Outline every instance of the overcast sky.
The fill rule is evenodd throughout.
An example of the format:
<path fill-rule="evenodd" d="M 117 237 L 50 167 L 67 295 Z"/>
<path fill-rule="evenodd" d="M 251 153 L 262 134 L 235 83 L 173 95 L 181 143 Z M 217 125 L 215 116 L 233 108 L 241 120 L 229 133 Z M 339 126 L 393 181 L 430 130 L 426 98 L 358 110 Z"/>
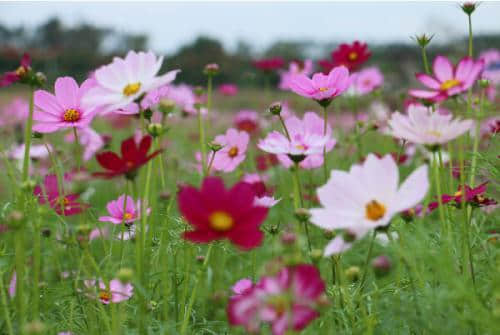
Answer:
<path fill-rule="evenodd" d="M 291 40 L 308 39 L 319 42 L 336 41 L 367 40 L 371 42 L 398 41 L 409 41 L 409 36 L 419 33 L 435 33 L 437 42 L 466 34 L 466 16 L 459 8 L 457 2 L 432 2 L 415 2 L 393 3 L 385 2 L 373 3 L 359 2 L 313 3 L 307 2 L 282 3 L 237 2 L 169 3 L 84 3 L 30 2 L 18 3 L 0 2 L 0 22 L 12 26 L 22 24 L 33 26 L 46 20 L 50 17 L 57 16 L 66 24 L 72 25 L 85 21 L 127 32 L 146 33 L 150 38 L 150 46 L 154 49 L 172 53 L 180 46 L 191 41 L 200 34 L 216 37 L 229 49 L 234 48 L 238 40 L 245 40 L 255 47 L 264 48 L 277 39 L 287 39 Z M 484 33 L 500 33 L 500 3 L 483 2 L 473 16 L 474 31 Z"/>

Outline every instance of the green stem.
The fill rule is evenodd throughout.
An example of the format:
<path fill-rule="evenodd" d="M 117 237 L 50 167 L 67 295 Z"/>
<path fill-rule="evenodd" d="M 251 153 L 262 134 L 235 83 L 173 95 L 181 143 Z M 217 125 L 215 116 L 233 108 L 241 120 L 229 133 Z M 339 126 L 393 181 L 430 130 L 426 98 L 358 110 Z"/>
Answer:
<path fill-rule="evenodd" d="M 282 115 L 278 115 L 280 121 L 285 133 L 288 140 L 291 141 L 291 138 L 289 134 L 288 130 L 284 121 L 282 117 L 280 116 Z"/>
<path fill-rule="evenodd" d="M 123 205 L 122 208 L 124 209 L 122 210 L 123 214 L 122 221 L 120 225 L 120 230 L 121 237 L 119 242 L 120 268 L 123 262 L 124 250 L 124 244 L 125 242 L 123 238 L 124 237 L 125 229 L 126 229 L 125 222 L 126 206 L 128 194 L 128 179 L 125 179 L 125 189 Z"/>
<path fill-rule="evenodd" d="M 359 287 L 359 291 L 358 295 L 361 296 L 364 289 L 364 286 L 368 272 L 370 259 L 372 254 L 374 242 L 376 234 L 376 230 L 373 230 L 372 236 L 370 240 L 369 248 L 367 253 L 364 265 L 363 275 L 362 276 Z"/>
<path fill-rule="evenodd" d="M 39 305 L 40 297 L 39 288 L 41 265 L 41 241 L 40 220 L 39 218 L 35 219 L 34 228 L 33 253 L 33 277 L 34 281 L 33 286 L 33 301 L 32 320 L 39 320 Z"/>
<path fill-rule="evenodd" d="M 77 132 L 77 128 L 75 127 L 73 127 L 73 131 L 75 140 L 75 150 L 77 167 L 77 171 L 80 171 L 81 167 L 81 146 L 79 142 L 79 138 Z"/>
<path fill-rule="evenodd" d="M 207 102 L 206 106 L 207 110 L 207 119 L 208 129 L 210 129 L 211 125 L 210 112 L 212 104 L 212 75 L 208 75 L 207 84 Z"/>
<path fill-rule="evenodd" d="M 33 114 L 34 108 L 34 88 L 31 86 L 30 90 L 29 111 L 28 118 L 26 122 L 24 138 L 25 148 L 23 163 L 22 178 L 23 183 L 28 179 L 29 169 L 30 156 L 29 154 L 31 145 L 32 135 Z"/>
<path fill-rule="evenodd" d="M 7 330 L 8 335 L 14 335 L 12 323 L 10 316 L 7 300 L 5 292 L 5 288 L 3 280 L 3 273 L 0 273 L 0 293 L 2 308 L 4 312 L 5 322 L 6 322 Z"/>
<path fill-rule="evenodd" d="M 438 198 L 439 215 L 442 227 L 445 227 L 446 225 L 444 211 L 444 209 L 442 201 L 442 195 L 441 186 L 440 175 L 438 159 L 436 152 L 434 153 L 433 162 L 435 183 L 435 185 Z"/>
<path fill-rule="evenodd" d="M 422 47 L 421 50 L 423 63 L 425 72 L 428 74 L 432 73 L 430 71 L 430 70 L 429 66 L 426 52 L 426 48 L 424 47 Z"/>
<path fill-rule="evenodd" d="M 296 211 L 299 208 L 304 208 L 304 206 L 301 187 L 300 180 L 299 170 L 300 168 L 298 163 L 295 163 L 295 165 L 293 169 L 294 171 L 294 207 Z M 308 248 L 310 252 L 312 250 L 310 238 L 309 233 L 307 220 L 304 220 L 303 222 L 304 230 L 307 238 Z"/>
<path fill-rule="evenodd" d="M 204 261 L 201 268 L 199 269 L 196 277 L 196 281 L 189 300 L 186 312 L 185 312 L 180 333 L 182 335 L 186 334 L 187 329 L 189 322 L 193 305 L 196 297 L 198 288 L 200 284 L 202 277 L 208 265 L 211 251 L 214 244 L 210 244 L 207 251 Z"/>
<path fill-rule="evenodd" d="M 207 157 L 205 141 L 205 134 L 204 129 L 203 118 L 201 112 L 201 108 L 197 106 L 198 118 L 199 137 L 199 141 L 201 156 L 202 168 L 203 176 L 206 176 L 207 172 L 207 166 L 206 161 Z"/>
<path fill-rule="evenodd" d="M 480 136 L 480 118 L 482 114 L 484 106 L 485 91 L 483 89 L 481 92 L 479 109 L 477 109 L 476 117 L 475 132 L 475 136 L 473 146 L 473 151 L 470 176 L 469 185 L 472 189 L 474 187 L 475 177 L 477 165 L 477 161 L 478 151 Z"/>
<path fill-rule="evenodd" d="M 325 182 L 328 180 L 328 169 L 327 165 L 326 148 L 326 144 L 323 149 L 323 170 Z M 324 124 L 323 129 L 323 135 L 326 136 L 327 130 L 328 121 L 327 106 L 324 106 L 323 109 Z"/>
<path fill-rule="evenodd" d="M 23 227 L 19 227 L 15 233 L 15 250 L 16 272 L 17 279 L 16 284 L 16 296 L 17 307 L 18 329 L 20 329 L 22 335 L 22 329 L 25 321 L 26 315 L 25 316 L 26 311 L 25 307 L 24 290 L 25 261 L 25 239 L 24 241 L 25 229 L 23 222 Z"/>
<path fill-rule="evenodd" d="M 468 56 L 472 58 L 473 56 L 473 42 L 472 25 L 471 14 L 469 14 L 468 17 L 468 31 L 469 35 L 468 42 Z"/>

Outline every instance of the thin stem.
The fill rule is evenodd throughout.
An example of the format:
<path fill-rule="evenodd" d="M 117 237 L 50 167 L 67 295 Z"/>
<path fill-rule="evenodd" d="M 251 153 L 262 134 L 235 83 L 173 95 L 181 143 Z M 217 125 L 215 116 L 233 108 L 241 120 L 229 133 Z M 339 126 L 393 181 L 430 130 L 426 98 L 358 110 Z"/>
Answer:
<path fill-rule="evenodd" d="M 0 293 L 2 308 L 4 312 L 5 322 L 6 320 L 7 331 L 9 335 L 14 335 L 12 323 L 10 316 L 7 300 L 5 292 L 5 288 L 3 280 L 3 273 L 0 273 Z"/>
<path fill-rule="evenodd" d="M 473 40 L 472 25 L 471 14 L 468 14 L 468 31 L 469 35 L 468 42 L 468 56 L 472 58 L 473 56 Z"/>
<path fill-rule="evenodd" d="M 442 199 L 441 183 L 440 178 L 440 174 L 438 162 L 438 158 L 436 152 L 434 153 L 433 162 L 435 183 L 435 185 L 438 198 L 439 216 L 440 217 L 441 225 L 445 226 L 446 225 L 445 220 L 444 209 Z"/>
<path fill-rule="evenodd" d="M 477 109 L 476 117 L 475 132 L 475 136 L 473 146 L 473 152 L 471 166 L 470 178 L 469 182 L 469 186 L 473 188 L 474 186 L 477 163 L 478 150 L 480 137 L 480 118 L 482 114 L 484 106 L 485 90 L 482 90 L 481 92 L 479 109 Z"/>
<path fill-rule="evenodd" d="M 81 147 L 79 142 L 79 138 L 77 132 L 77 128 L 73 126 L 73 130 L 75 142 L 75 150 L 77 167 L 77 171 L 80 171 L 81 167 Z"/>
<path fill-rule="evenodd" d="M 323 149 L 323 168 L 325 183 L 328 179 L 328 172 L 326 152 L 326 143 Z M 324 106 L 323 109 L 324 124 L 323 129 L 323 135 L 326 136 L 327 130 L 328 121 L 327 106 Z"/>
<path fill-rule="evenodd" d="M 22 181 L 25 182 L 28 178 L 29 169 L 30 155 L 30 151 L 32 136 L 33 113 L 34 109 L 34 88 L 31 86 L 30 90 L 29 111 L 28 118 L 26 122 L 24 138 L 25 148 L 23 163 L 22 177 Z"/>
<path fill-rule="evenodd" d="M 304 208 L 304 206 L 301 187 L 299 170 L 300 168 L 298 163 L 295 163 L 295 165 L 293 169 L 294 183 L 294 207 L 296 211 L 299 208 Z M 310 238 L 308 229 L 308 225 L 307 220 L 303 220 L 304 230 L 306 234 L 309 252 L 310 251 L 312 250 Z"/>
<path fill-rule="evenodd" d="M 33 286 L 33 299 L 32 320 L 39 320 L 39 304 L 40 298 L 39 287 L 41 267 L 41 239 L 40 224 L 40 220 L 38 217 L 35 221 L 34 226 L 33 249 L 33 277 L 34 281 Z"/>
<path fill-rule="evenodd" d="M 288 140 L 291 141 L 291 137 L 290 136 L 288 130 L 284 121 L 282 117 L 280 116 L 282 115 L 278 115 L 279 119 L 281 123 L 285 133 Z"/>
<path fill-rule="evenodd" d="M 208 129 L 210 129 L 211 125 L 210 112 L 212 104 L 212 75 L 208 75 L 207 84 L 207 102 L 206 106 L 207 112 L 207 117 Z"/>
<path fill-rule="evenodd" d="M 210 159 L 207 169 L 207 175 L 209 175 L 211 170 L 211 168 L 213 164 L 214 158 L 216 154 L 217 151 L 212 151 L 212 156 L 211 154 Z"/>
<path fill-rule="evenodd" d="M 201 281 L 201 278 L 205 272 L 206 268 L 207 268 L 213 244 L 210 244 L 207 251 L 204 261 L 201 268 L 199 269 L 196 277 L 196 281 L 189 300 L 186 312 L 185 312 L 180 333 L 182 335 L 186 334 L 187 329 L 192 309 L 197 293 L 197 291 Z"/>
<path fill-rule="evenodd" d="M 207 166 L 206 161 L 207 157 L 205 141 L 205 134 L 204 129 L 203 118 L 201 112 L 201 108 L 197 106 L 198 117 L 199 139 L 199 143 L 201 155 L 202 169 L 203 175 L 204 177 L 207 173 Z"/>
<path fill-rule="evenodd" d="M 426 48 L 424 47 L 422 47 L 421 50 L 423 63 L 425 72 L 428 74 L 432 73 L 430 71 L 430 70 L 429 66 L 426 52 Z"/>
<path fill-rule="evenodd" d="M 364 265 L 363 275 L 362 276 L 359 287 L 359 292 L 358 294 L 360 297 L 363 291 L 368 271 L 369 266 L 369 262 L 371 258 L 376 232 L 374 229 L 370 241 L 369 248 L 367 253 Z"/>
<path fill-rule="evenodd" d="M 24 292 L 25 260 L 25 242 L 24 238 L 25 232 L 24 226 L 18 228 L 15 234 L 15 250 L 16 272 L 17 279 L 16 284 L 16 291 L 17 311 L 18 325 L 19 329 L 22 329 L 26 317 L 25 313 L 26 313 L 25 305 Z"/>
<path fill-rule="evenodd" d="M 396 164 L 399 164 L 400 159 L 406 143 L 406 140 L 403 139 L 397 155 Z"/>
<path fill-rule="evenodd" d="M 126 208 L 128 193 L 128 179 L 126 179 L 125 182 L 125 188 L 124 199 L 123 203 L 122 210 L 123 215 L 121 225 L 120 223 L 121 233 L 121 237 L 119 242 L 120 244 L 119 250 L 120 260 L 120 268 L 121 266 L 123 261 L 124 251 L 124 243 L 125 243 L 124 239 L 124 235 L 126 227 L 125 224 Z"/>

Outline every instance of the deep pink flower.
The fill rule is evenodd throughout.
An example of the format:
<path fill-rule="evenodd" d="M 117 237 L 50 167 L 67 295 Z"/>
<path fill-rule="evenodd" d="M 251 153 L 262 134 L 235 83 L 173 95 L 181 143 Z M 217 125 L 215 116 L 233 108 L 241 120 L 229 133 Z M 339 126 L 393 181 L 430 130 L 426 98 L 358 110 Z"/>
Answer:
<path fill-rule="evenodd" d="M 233 122 L 235 126 L 239 130 L 244 131 L 250 134 L 256 131 L 259 127 L 259 116 L 257 112 L 253 110 L 240 110 L 236 115 Z"/>
<path fill-rule="evenodd" d="M 247 250 L 257 247 L 262 243 L 264 235 L 259 228 L 267 215 L 269 209 L 254 205 L 255 192 L 249 184 L 242 182 L 237 183 L 230 189 L 226 189 L 221 178 L 207 176 L 204 180 L 200 190 L 190 186 L 183 186 L 178 196 L 179 209 L 186 220 L 195 230 L 184 233 L 184 238 L 197 243 L 206 243 L 216 240 L 227 238 L 240 249 Z"/>
<path fill-rule="evenodd" d="M 371 67 L 351 74 L 351 85 L 349 90 L 352 90 L 354 94 L 364 95 L 370 93 L 383 85 L 384 79 L 383 75 L 377 67 Z"/>
<path fill-rule="evenodd" d="M 33 192 L 35 196 L 37 196 L 40 204 L 47 204 L 56 211 L 57 214 L 67 216 L 78 214 L 85 210 L 89 206 L 86 204 L 78 203 L 77 200 L 79 196 L 78 194 L 70 194 L 66 195 L 63 189 L 63 194 L 60 193 L 57 176 L 53 174 L 51 175 L 47 175 L 44 180 L 43 189 L 39 184 L 35 187 Z M 68 183 L 71 179 L 69 174 L 64 175 L 64 182 Z"/>
<path fill-rule="evenodd" d="M 43 133 L 48 133 L 67 128 L 84 128 L 89 126 L 96 112 L 94 108 L 83 107 L 81 100 L 83 96 L 93 85 L 91 80 L 87 80 L 79 87 L 76 81 L 70 77 L 61 77 L 56 80 L 54 88 L 55 95 L 43 90 L 36 90 L 34 98 L 35 109 L 33 119 L 38 122 L 33 126 L 33 130 Z"/>
<path fill-rule="evenodd" d="M 369 59 L 371 55 L 366 43 L 363 43 L 355 40 L 352 44 L 343 43 L 338 46 L 338 48 L 331 53 L 331 60 L 322 60 L 318 62 L 321 67 L 323 67 L 325 73 L 328 73 L 333 67 L 342 65 L 346 67 L 351 71 L 358 69 L 361 65 Z"/>
<path fill-rule="evenodd" d="M 6 72 L 0 76 L 0 87 L 5 87 L 10 85 L 23 79 L 26 75 L 31 69 L 31 59 L 28 53 L 24 53 L 22 57 L 20 62 L 20 66 L 14 71 Z"/>
<path fill-rule="evenodd" d="M 264 154 L 260 154 L 255 157 L 257 170 L 261 171 L 265 171 L 279 164 L 279 160 L 275 154 L 271 154 L 265 153 Z"/>
<path fill-rule="evenodd" d="M 267 187 L 263 179 L 259 174 L 255 173 L 253 174 L 245 174 L 242 179 L 242 181 L 248 183 L 253 189 L 255 193 L 255 198 L 254 205 L 259 206 L 270 208 L 277 204 L 281 199 L 275 199 L 272 195 L 272 190 Z"/>
<path fill-rule="evenodd" d="M 215 171 L 230 172 L 234 171 L 246 158 L 246 153 L 249 141 L 249 135 L 245 132 L 231 128 L 223 135 L 219 135 L 215 137 L 214 142 L 221 145 L 223 148 L 216 152 L 213 160 L 212 167 Z"/>
<path fill-rule="evenodd" d="M 256 68 L 263 71 L 268 72 L 279 69 L 280 68 L 284 65 L 284 61 L 283 58 L 279 57 L 273 57 L 275 58 L 262 59 L 254 61 L 253 64 Z"/>
<path fill-rule="evenodd" d="M 135 204 L 132 197 L 127 196 L 125 201 L 125 195 L 120 195 L 117 200 L 113 200 L 108 203 L 106 207 L 109 214 L 109 216 L 103 216 L 99 217 L 99 221 L 104 222 L 110 222 L 114 224 L 119 224 L 123 223 L 127 224 L 131 224 L 135 221 L 140 219 L 141 209 L 141 202 L 139 199 Z M 149 208 L 145 211 L 149 214 L 150 210 Z"/>
<path fill-rule="evenodd" d="M 423 73 L 416 74 L 417 79 L 431 90 L 421 90 L 413 89 L 409 91 L 409 94 L 414 97 L 428 100 L 434 102 L 439 102 L 444 100 L 451 96 L 459 94 L 466 91 L 475 83 L 484 67 L 483 61 L 475 61 L 468 57 L 463 58 L 455 68 L 446 56 L 437 56 L 434 61 L 433 66 L 433 76 Z"/>
<path fill-rule="evenodd" d="M 313 69 L 313 63 L 311 59 L 307 59 L 303 62 L 299 61 L 294 61 L 290 62 L 288 70 L 280 73 L 280 79 L 279 88 L 282 90 L 292 90 L 290 85 L 295 75 L 302 74 L 308 77 L 312 73 Z"/>
<path fill-rule="evenodd" d="M 496 200 L 489 198 L 485 197 L 484 195 L 486 191 L 488 182 L 485 182 L 475 188 L 465 185 L 465 202 L 475 207 L 480 207 L 492 205 L 497 204 Z M 453 195 L 443 194 L 441 198 L 443 204 L 450 204 L 459 208 L 463 202 L 464 195 L 462 191 L 462 187 L 460 185 L 458 189 Z M 434 210 L 439 206 L 439 202 L 436 201 L 429 204 L 429 210 Z"/>
<path fill-rule="evenodd" d="M 349 87 L 350 83 L 349 72 L 346 67 L 342 66 L 331 69 L 328 75 L 321 73 L 316 73 L 310 78 L 302 73 L 297 75 L 290 81 L 290 89 L 294 92 L 304 97 L 313 99 L 321 103 L 329 103 L 334 98 L 346 91 Z"/>
<path fill-rule="evenodd" d="M 219 93 L 226 96 L 235 96 L 238 92 L 238 86 L 235 84 L 228 83 L 224 83 L 224 84 L 219 85 L 218 90 Z"/>
<path fill-rule="evenodd" d="M 260 328 L 261 323 L 271 323 L 272 335 L 284 335 L 288 330 L 299 331 L 303 329 L 312 321 L 319 316 L 318 308 L 325 302 L 325 284 L 321 278 L 318 270 L 313 265 L 305 264 L 285 267 L 275 276 L 262 277 L 256 285 L 251 285 L 246 281 L 242 290 L 231 297 L 227 309 L 228 318 L 231 325 L 241 325 L 250 333 L 257 332 Z"/>

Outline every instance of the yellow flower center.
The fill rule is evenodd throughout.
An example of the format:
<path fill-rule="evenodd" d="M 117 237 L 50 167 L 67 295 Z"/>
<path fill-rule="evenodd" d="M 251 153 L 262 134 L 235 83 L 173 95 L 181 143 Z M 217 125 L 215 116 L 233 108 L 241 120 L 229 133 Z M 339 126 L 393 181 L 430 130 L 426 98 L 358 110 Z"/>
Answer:
<path fill-rule="evenodd" d="M 232 158 L 237 156 L 239 151 L 238 152 L 238 147 L 235 146 L 231 148 L 228 153 L 229 157 L 231 157 Z"/>
<path fill-rule="evenodd" d="M 67 109 L 64 114 L 63 116 L 63 120 L 66 122 L 74 122 L 79 121 L 81 116 L 79 111 L 75 109 Z"/>
<path fill-rule="evenodd" d="M 329 88 L 327 87 L 322 87 L 318 89 L 320 90 L 318 91 L 323 92 L 328 91 Z"/>
<path fill-rule="evenodd" d="M 100 291 L 99 294 L 99 298 L 104 301 L 108 302 L 111 298 L 111 294 L 109 292 L 105 291 Z"/>
<path fill-rule="evenodd" d="M 441 137 L 442 135 L 442 133 L 436 130 L 431 130 L 426 132 L 428 133 L 426 134 L 436 137 Z"/>
<path fill-rule="evenodd" d="M 127 85 L 123 90 L 123 94 L 127 96 L 129 96 L 133 95 L 139 91 L 141 87 L 141 83 L 139 82 L 135 82 L 137 83 L 132 83 Z"/>
<path fill-rule="evenodd" d="M 358 57 L 358 53 L 353 51 L 354 52 L 350 52 L 348 55 L 348 59 L 351 61 L 355 61 Z"/>
<path fill-rule="evenodd" d="M 209 219 L 211 228 L 212 228 L 217 231 L 221 231 L 222 232 L 230 230 L 234 224 L 234 221 L 232 217 L 227 213 L 223 211 L 215 211 L 210 215 Z"/>
<path fill-rule="evenodd" d="M 460 85 L 460 81 L 459 81 L 455 79 L 449 79 L 442 83 L 440 87 L 441 90 L 447 90 L 459 85 Z"/>
<path fill-rule="evenodd" d="M 295 144 L 296 149 L 302 150 L 306 150 L 306 147 L 304 145 L 300 144 L 296 145 Z"/>
<path fill-rule="evenodd" d="M 462 191 L 458 191 L 453 194 L 455 195 L 453 196 L 458 197 L 462 196 Z"/>
<path fill-rule="evenodd" d="M 15 71 L 16 75 L 18 75 L 20 77 L 24 76 L 26 73 L 26 68 L 23 66 L 19 66 Z"/>
<path fill-rule="evenodd" d="M 371 200 L 366 206 L 365 214 L 366 218 L 373 221 L 377 221 L 378 220 L 384 216 L 386 212 L 386 207 L 382 204 L 375 200 Z"/>
<path fill-rule="evenodd" d="M 131 213 L 126 212 L 123 216 L 123 217 L 125 220 L 129 220 L 129 219 L 133 218 L 133 214 Z"/>

